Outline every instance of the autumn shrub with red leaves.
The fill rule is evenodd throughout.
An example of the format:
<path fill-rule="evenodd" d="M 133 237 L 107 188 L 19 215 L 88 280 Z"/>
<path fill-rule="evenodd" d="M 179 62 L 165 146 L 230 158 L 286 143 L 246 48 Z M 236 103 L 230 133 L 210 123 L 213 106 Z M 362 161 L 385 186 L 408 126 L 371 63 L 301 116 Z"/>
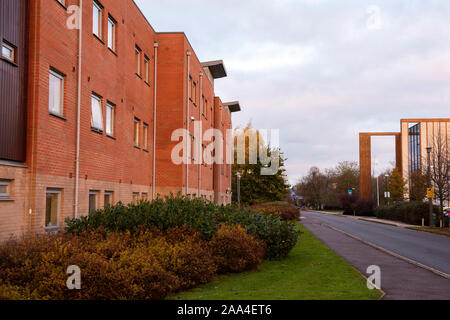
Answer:
<path fill-rule="evenodd" d="M 209 242 L 209 246 L 213 254 L 213 258 L 218 268 L 218 273 L 237 273 L 255 269 L 262 262 L 265 255 L 266 246 L 264 242 L 253 236 L 248 235 L 245 229 L 238 225 L 233 226 L 224 224 L 222 224 L 217 233 Z"/>
<path fill-rule="evenodd" d="M 9 243 L 0 247 L 0 299 L 99 300 L 158 300 L 178 291 L 188 289 L 211 281 L 216 273 L 217 268 L 207 244 L 198 232 L 184 228 L 175 228 L 162 232 L 158 230 L 140 231 L 134 234 L 128 233 L 116 233 L 90 232 L 78 236 L 64 235 L 46 235 Z M 81 268 L 81 290 L 68 290 L 66 283 L 68 278 L 67 269 L 71 264 Z"/>
<path fill-rule="evenodd" d="M 248 209 L 255 211 L 280 217 L 284 221 L 300 221 L 300 210 L 292 205 L 282 205 L 262 204 L 252 206 Z"/>

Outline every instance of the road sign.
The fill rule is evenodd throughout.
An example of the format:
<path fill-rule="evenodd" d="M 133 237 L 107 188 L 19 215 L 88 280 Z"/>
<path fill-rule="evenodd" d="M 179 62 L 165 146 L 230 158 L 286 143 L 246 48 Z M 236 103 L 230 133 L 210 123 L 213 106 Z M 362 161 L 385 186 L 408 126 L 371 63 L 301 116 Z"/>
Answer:
<path fill-rule="evenodd" d="M 435 189 L 433 188 L 428 188 L 427 191 L 427 198 L 430 199 L 434 199 L 435 197 Z"/>

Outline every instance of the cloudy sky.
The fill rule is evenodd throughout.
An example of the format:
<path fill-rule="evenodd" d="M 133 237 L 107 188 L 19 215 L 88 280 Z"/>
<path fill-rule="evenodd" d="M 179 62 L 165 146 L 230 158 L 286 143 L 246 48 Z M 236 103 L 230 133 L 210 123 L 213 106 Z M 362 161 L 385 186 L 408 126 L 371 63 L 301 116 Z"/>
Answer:
<path fill-rule="evenodd" d="M 192 0 L 135 0 L 156 31 L 185 31 L 201 61 L 224 59 L 229 77 L 216 81 L 216 93 L 225 101 L 240 100 L 244 112 L 234 115 L 234 125 L 243 125 L 251 121 L 255 128 L 280 129 L 280 146 L 288 158 L 287 166 L 290 182 L 294 183 L 313 165 L 325 168 L 344 160 L 359 161 L 358 133 L 374 131 L 400 131 L 400 118 L 450 117 L 450 0 L 388 0 L 384 1 L 346 0 Z M 389 166 L 394 159 L 394 138 L 378 138 L 373 141 L 373 157 L 379 159 L 379 170 Z"/>

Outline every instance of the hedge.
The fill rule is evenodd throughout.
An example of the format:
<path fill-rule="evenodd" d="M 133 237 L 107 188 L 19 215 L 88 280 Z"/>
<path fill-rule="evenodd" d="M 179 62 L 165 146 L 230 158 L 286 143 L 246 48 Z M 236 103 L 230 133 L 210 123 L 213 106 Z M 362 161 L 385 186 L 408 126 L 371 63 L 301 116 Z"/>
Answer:
<path fill-rule="evenodd" d="M 380 219 L 384 219 L 402 222 L 413 225 L 422 225 L 422 218 L 426 219 L 425 220 L 425 225 L 429 225 L 429 206 L 427 203 L 414 201 L 412 202 L 405 202 L 399 203 L 389 206 L 382 206 L 376 209 L 375 208 L 376 217 Z M 434 207 L 434 213 L 439 213 L 439 207 Z"/>
<path fill-rule="evenodd" d="M 107 232 L 127 232 L 135 233 L 142 227 L 146 229 L 156 228 L 163 231 L 176 226 L 180 227 L 185 226 L 200 232 L 204 240 L 210 240 L 218 231 L 220 224 L 241 225 L 249 235 L 255 236 L 264 241 L 267 247 L 265 258 L 275 260 L 284 259 L 298 242 L 299 233 L 295 222 L 287 221 L 282 221 L 280 217 L 244 209 L 237 209 L 230 206 L 219 206 L 201 199 L 192 199 L 178 195 L 172 195 L 162 199 L 158 199 L 151 202 L 143 201 L 135 205 L 131 204 L 127 206 L 120 204 L 93 212 L 89 216 L 76 219 L 66 219 L 66 232 L 73 234 L 77 234 L 102 228 Z"/>

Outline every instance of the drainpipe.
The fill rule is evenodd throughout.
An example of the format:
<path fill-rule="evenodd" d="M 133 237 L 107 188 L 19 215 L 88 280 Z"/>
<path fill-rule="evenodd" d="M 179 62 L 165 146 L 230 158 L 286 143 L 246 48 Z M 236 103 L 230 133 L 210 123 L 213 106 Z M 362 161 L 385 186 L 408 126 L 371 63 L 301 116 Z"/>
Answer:
<path fill-rule="evenodd" d="M 33 96 L 31 106 L 32 117 L 31 150 L 31 164 L 30 168 L 29 195 L 28 225 L 28 233 L 31 234 L 32 230 L 32 225 L 34 197 L 34 191 L 33 184 L 35 173 L 34 167 L 35 159 L 35 139 L 36 123 L 35 106 L 37 105 L 36 100 L 36 88 L 37 86 L 33 80 L 31 87 L 33 91 Z M 37 36 L 39 24 L 38 23 L 38 7 L 39 5 L 38 1 L 35 1 L 34 12 L 35 18 L 34 33 L 33 50 L 34 48 L 33 57 L 34 61 L 33 72 L 33 78 L 38 74 L 37 67 L 38 43 L 38 36 Z"/>
<path fill-rule="evenodd" d="M 77 218 L 79 217 L 78 206 L 79 208 L 79 182 L 80 160 L 80 136 L 81 106 L 82 74 L 82 28 L 83 4 L 83 0 L 79 0 L 80 12 L 79 17 L 79 28 L 78 61 L 78 71 L 77 94 L 77 125 L 76 142 L 75 177 L 74 217 Z"/>
<path fill-rule="evenodd" d="M 189 158 L 190 156 L 187 151 L 191 148 L 188 147 L 191 145 L 191 140 L 190 142 L 191 137 L 189 133 L 190 125 L 190 92 L 191 88 L 190 87 L 190 59 L 191 53 L 188 49 L 187 54 L 187 93 L 186 98 L 187 96 L 186 107 L 186 131 L 187 129 L 186 146 L 187 147 L 186 154 L 186 187 L 185 194 L 188 195 L 189 193 L 189 162 L 190 162 Z M 187 141 L 188 137 L 190 141 Z"/>
<path fill-rule="evenodd" d="M 203 149 L 202 144 L 203 140 L 202 117 L 203 99 L 202 95 L 203 93 L 202 87 L 203 83 L 203 72 L 200 72 L 200 91 L 199 98 L 200 96 L 199 109 L 200 133 L 200 135 L 198 143 L 199 153 L 197 156 L 201 157 L 198 166 L 198 196 L 200 199 L 201 195 L 201 181 L 202 175 L 203 153 Z"/>
<path fill-rule="evenodd" d="M 223 165 L 223 143 L 222 145 L 222 151 L 221 149 L 222 158 L 220 166 L 219 179 L 219 200 L 221 206 L 223 204 L 222 199 L 222 183 Z M 221 105 L 220 108 L 219 126 L 221 129 L 223 135 L 222 116 L 222 111 L 223 107 Z"/>
<path fill-rule="evenodd" d="M 156 196 L 156 138 L 157 130 L 156 132 L 157 110 L 157 72 L 158 50 L 158 44 L 156 41 L 154 44 L 154 57 L 155 55 L 154 61 L 155 65 L 154 66 L 155 71 L 154 72 L 154 103 L 153 126 L 153 163 L 152 184 L 152 200 L 155 200 Z"/>

